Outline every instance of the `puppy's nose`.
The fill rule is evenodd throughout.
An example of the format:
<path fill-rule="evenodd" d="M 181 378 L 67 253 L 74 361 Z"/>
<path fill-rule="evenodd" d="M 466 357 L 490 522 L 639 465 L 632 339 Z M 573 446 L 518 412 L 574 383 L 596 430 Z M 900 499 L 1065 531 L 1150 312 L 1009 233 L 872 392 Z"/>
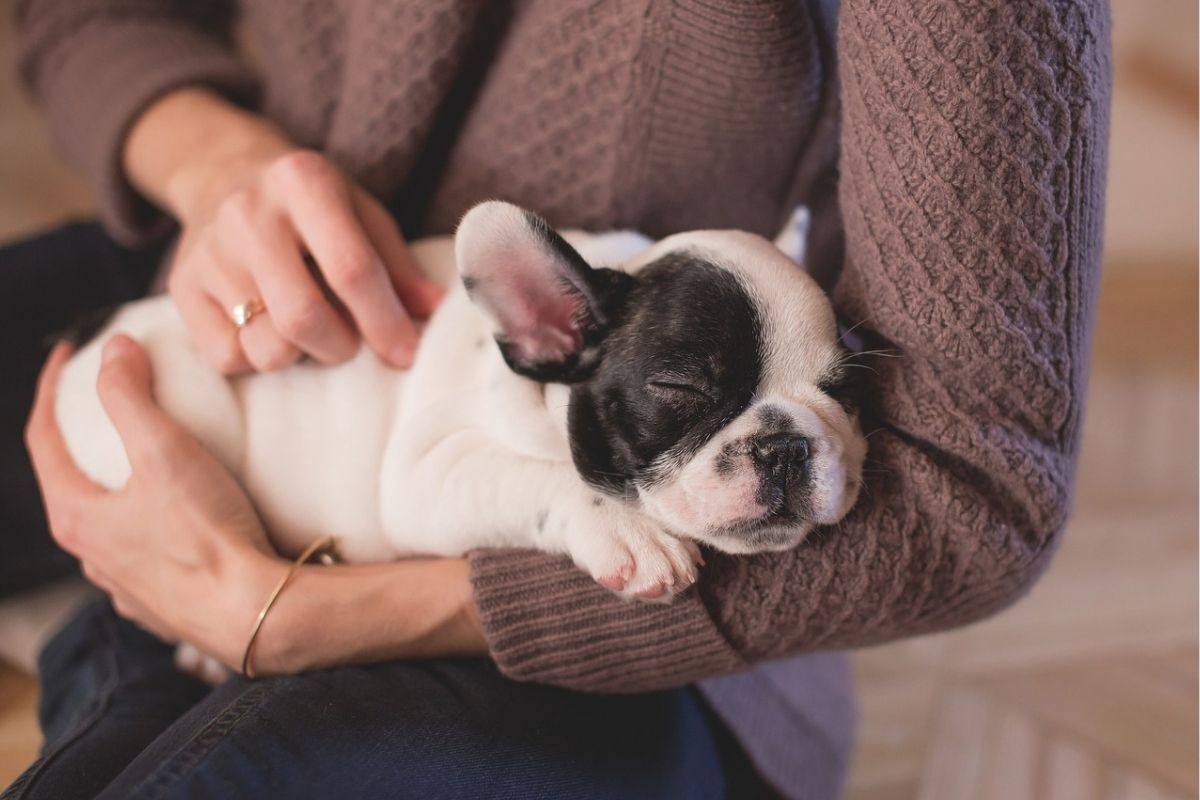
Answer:
<path fill-rule="evenodd" d="M 753 460 L 765 471 L 773 477 L 784 480 L 791 480 L 809 458 L 809 442 L 807 438 L 795 433 L 775 433 L 757 437 L 750 443 Z"/>

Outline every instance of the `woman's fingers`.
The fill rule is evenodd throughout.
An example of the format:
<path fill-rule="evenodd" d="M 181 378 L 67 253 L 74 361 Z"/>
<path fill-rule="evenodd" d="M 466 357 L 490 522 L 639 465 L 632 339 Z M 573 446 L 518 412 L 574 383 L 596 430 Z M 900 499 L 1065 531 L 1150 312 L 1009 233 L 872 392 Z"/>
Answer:
<path fill-rule="evenodd" d="M 364 190 L 353 186 L 352 191 L 355 208 L 364 228 L 384 263 L 394 288 L 407 311 L 413 316 L 424 319 L 430 316 L 444 297 L 445 291 L 421 272 L 395 221 L 383 206 Z"/>
<path fill-rule="evenodd" d="M 38 381 L 34 404 L 26 429 L 26 441 L 44 491 L 51 487 L 94 495 L 103 493 L 79 470 L 67 449 L 57 422 L 55 406 L 57 384 L 62 370 L 72 353 L 70 346 L 61 342 L 53 349 Z"/>
<path fill-rule="evenodd" d="M 269 309 L 258 314 L 238 331 L 239 340 L 247 359 L 255 370 L 262 372 L 278 371 L 294 363 L 301 355 L 300 349 L 283 338 L 271 321 Z"/>
<path fill-rule="evenodd" d="M 291 194 L 289 206 L 296 229 L 329 286 L 343 304 L 367 343 L 382 357 L 397 366 L 409 366 L 415 350 L 418 332 L 396 293 L 384 264 L 358 217 L 348 184 L 332 166 L 322 159 L 303 166 L 302 175 L 306 182 L 306 191 Z"/>
<path fill-rule="evenodd" d="M 72 353 L 68 345 L 60 343 L 53 350 L 39 378 L 33 407 L 26 429 L 26 442 L 38 480 L 51 529 L 59 543 L 70 552 L 77 554 L 79 546 L 79 504 L 106 494 L 78 469 L 63 440 L 55 412 L 56 388 L 63 368 Z"/>
<path fill-rule="evenodd" d="M 266 356 L 279 356 L 279 343 L 288 343 L 325 364 L 339 363 L 352 357 L 358 347 L 356 334 L 330 302 L 304 263 L 299 238 L 285 219 L 279 218 L 260 222 L 250 245 L 237 255 L 244 266 L 246 276 L 258 287 L 253 292 L 248 284 L 243 291 L 252 292 L 232 302 L 236 304 L 258 296 L 266 306 L 265 315 L 280 338 L 275 340 L 261 332 L 263 320 L 251 320 L 242 330 L 242 342 L 253 361 L 252 348 L 262 346 Z"/>
<path fill-rule="evenodd" d="M 222 374 L 231 375 L 247 371 L 251 367 L 242 347 L 237 329 L 232 323 L 229 313 L 214 299 L 197 286 L 179 285 L 173 281 L 171 295 L 195 345 L 207 363 Z"/>
<path fill-rule="evenodd" d="M 211 205 L 206 204 L 187 220 L 170 288 L 190 333 L 207 360 L 228 375 L 250 366 L 261 371 L 281 368 L 305 353 L 324 363 L 340 363 L 358 352 L 359 336 L 380 356 L 398 367 L 411 364 L 419 334 L 412 318 L 429 316 L 444 293 L 419 272 L 396 224 L 385 209 L 319 153 L 296 150 L 258 166 Z M 230 317 L 235 306 L 260 300 L 265 307 L 238 331 Z M 306 265 L 306 253 L 311 255 L 317 270 Z"/>
<path fill-rule="evenodd" d="M 210 305 L 222 309 L 223 323 L 232 333 L 239 353 L 256 371 L 275 371 L 294 363 L 302 351 L 286 339 L 275 327 L 269 306 L 253 275 L 240 263 L 217 258 L 207 277 L 210 293 Z M 239 329 L 233 321 L 233 309 L 242 303 L 261 301 L 264 307 L 258 311 Z"/>
<path fill-rule="evenodd" d="M 97 387 L 100 399 L 123 444 L 134 472 L 154 471 L 158 473 L 175 459 L 187 458 L 193 438 L 160 408 L 153 395 L 152 365 L 145 351 L 129 337 L 119 334 L 110 338 L 104 345 Z"/>

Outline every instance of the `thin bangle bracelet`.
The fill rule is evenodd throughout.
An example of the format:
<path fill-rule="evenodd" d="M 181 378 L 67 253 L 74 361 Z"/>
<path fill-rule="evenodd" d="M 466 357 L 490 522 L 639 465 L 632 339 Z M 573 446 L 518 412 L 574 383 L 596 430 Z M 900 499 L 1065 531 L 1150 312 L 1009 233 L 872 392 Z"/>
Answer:
<path fill-rule="evenodd" d="M 301 566 L 307 563 L 315 556 L 329 556 L 329 560 L 323 563 L 331 563 L 335 561 L 332 551 L 335 543 L 334 536 L 326 536 L 312 543 L 295 559 L 287 573 L 280 579 L 258 615 L 245 648 L 241 664 L 241 673 L 248 679 L 254 679 L 251 668 L 251 657 L 256 640 L 267 615 L 282 592 Z"/>

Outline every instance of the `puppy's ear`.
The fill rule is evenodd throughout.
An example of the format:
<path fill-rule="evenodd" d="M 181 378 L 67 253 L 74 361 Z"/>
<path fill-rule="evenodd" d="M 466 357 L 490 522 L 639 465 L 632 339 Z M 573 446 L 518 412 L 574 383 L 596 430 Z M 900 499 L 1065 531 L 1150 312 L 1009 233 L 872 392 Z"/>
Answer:
<path fill-rule="evenodd" d="M 471 208 L 457 229 L 455 246 L 458 271 L 473 302 L 493 321 L 495 338 L 509 367 L 518 373 L 542 382 L 572 383 L 585 379 L 598 362 L 599 347 L 619 302 L 633 278 L 607 269 L 595 269 L 540 217 L 506 202 L 490 201 Z"/>

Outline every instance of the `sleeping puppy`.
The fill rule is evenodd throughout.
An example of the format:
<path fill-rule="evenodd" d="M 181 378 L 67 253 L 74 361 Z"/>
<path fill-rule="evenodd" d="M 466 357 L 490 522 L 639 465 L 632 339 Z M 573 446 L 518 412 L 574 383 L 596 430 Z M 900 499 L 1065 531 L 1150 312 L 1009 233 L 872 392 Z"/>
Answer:
<path fill-rule="evenodd" d="M 387 367 L 367 348 L 339 367 L 302 363 L 280 372 L 227 378 L 207 367 L 192 346 L 171 301 L 163 296 L 128 305 L 65 368 L 58 391 L 58 419 L 73 458 L 94 481 L 116 490 L 131 474 L 120 440 L 100 405 L 95 387 L 103 339 L 120 330 L 141 342 L 153 362 L 157 401 L 201 440 L 246 488 L 280 552 L 293 555 L 319 536 L 335 533 L 342 558 L 362 563 L 416 555 L 460 555 L 476 547 L 521 547 L 568 555 L 601 584 L 626 598 L 665 599 L 695 582 L 700 544 L 732 554 L 795 547 L 814 526 L 836 523 L 858 497 L 866 445 L 847 395 L 849 377 L 831 306 L 819 287 L 779 248 L 759 236 L 729 230 L 679 234 L 656 243 L 632 233 L 558 234 L 536 215 L 502 202 L 486 202 L 467 213 L 454 238 L 426 239 L 411 246 L 420 265 L 445 286 L 457 283 L 425 329 L 413 368 L 403 373 Z"/>

